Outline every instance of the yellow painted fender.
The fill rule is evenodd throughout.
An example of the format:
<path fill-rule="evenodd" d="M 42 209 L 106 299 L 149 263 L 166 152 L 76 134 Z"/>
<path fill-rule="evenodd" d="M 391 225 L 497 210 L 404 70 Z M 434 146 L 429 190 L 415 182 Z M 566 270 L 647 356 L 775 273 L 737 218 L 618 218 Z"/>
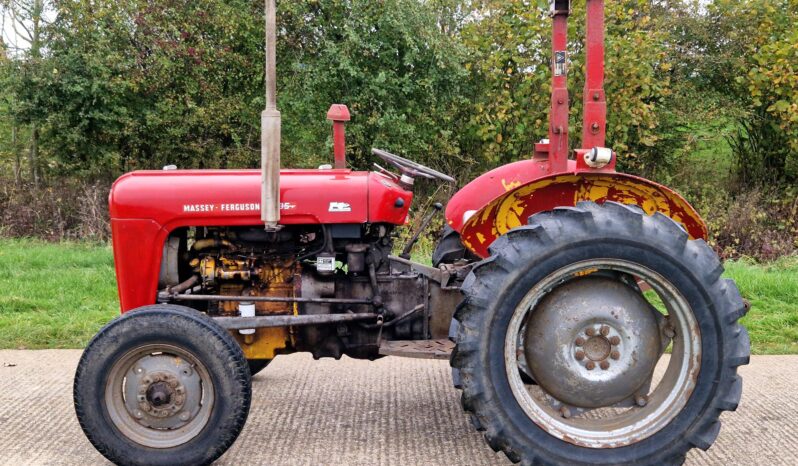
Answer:
<path fill-rule="evenodd" d="M 488 257 L 488 246 L 497 238 L 511 229 L 527 224 L 528 217 L 536 213 L 566 206 L 574 206 L 581 201 L 593 201 L 599 203 L 610 201 L 640 206 L 648 215 L 659 212 L 671 218 L 683 226 L 692 239 L 708 237 L 706 225 L 697 212 L 685 199 L 671 189 L 646 179 L 626 174 L 617 173 L 575 172 L 544 177 L 513 188 L 496 198 L 472 215 L 465 223 L 460 232 L 463 244 L 480 257 Z"/>

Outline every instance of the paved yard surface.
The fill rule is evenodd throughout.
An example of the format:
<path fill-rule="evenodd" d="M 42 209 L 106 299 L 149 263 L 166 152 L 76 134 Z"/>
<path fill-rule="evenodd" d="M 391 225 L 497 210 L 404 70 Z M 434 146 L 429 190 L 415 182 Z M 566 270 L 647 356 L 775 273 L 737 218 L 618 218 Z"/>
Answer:
<path fill-rule="evenodd" d="M 234 446 L 218 463 L 232 465 L 416 465 L 510 465 L 503 455 L 494 454 L 470 425 L 459 408 L 458 392 L 451 387 L 447 362 L 386 358 L 372 363 L 348 359 L 315 361 L 306 354 L 279 357 L 272 365 L 254 379 L 254 402 L 246 427 Z M 35 464 L 62 465 L 106 464 L 81 433 L 72 408 L 71 385 L 80 350 L 48 350 L 44 351 L 0 351 L 0 463 L 11 465 Z M 708 452 L 692 451 L 688 458 L 688 465 L 798 465 L 798 356 L 762 356 L 753 358 L 751 365 L 740 369 L 745 380 L 742 404 L 736 413 L 723 413 L 723 428 L 717 442 Z"/>

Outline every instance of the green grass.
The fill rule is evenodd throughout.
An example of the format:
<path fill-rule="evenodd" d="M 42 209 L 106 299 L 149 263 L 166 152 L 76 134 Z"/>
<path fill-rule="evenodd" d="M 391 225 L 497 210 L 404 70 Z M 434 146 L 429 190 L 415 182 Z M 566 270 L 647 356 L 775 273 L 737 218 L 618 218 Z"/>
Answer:
<path fill-rule="evenodd" d="M 767 265 L 757 265 L 747 261 L 727 262 L 726 267 L 726 275 L 735 280 L 744 297 L 751 302 L 750 312 L 741 320 L 750 333 L 753 354 L 798 354 L 798 257 L 788 257 Z"/>
<path fill-rule="evenodd" d="M 51 244 L 32 240 L 14 240 L 0 239 L 0 348 L 81 348 L 101 326 L 117 315 L 119 311 L 111 250 L 109 246 L 74 243 Z M 726 264 L 727 276 L 736 281 L 742 293 L 752 304 L 751 312 L 743 319 L 752 339 L 752 349 L 755 354 L 798 354 L 798 257 L 790 257 L 765 266 L 746 261 L 730 262 Z M 429 263 L 428 244 L 420 244 L 414 259 Z"/>
<path fill-rule="evenodd" d="M 111 249 L 107 246 L 69 243 L 52 244 L 31 240 L 12 240 L 0 239 L 0 348 L 79 348 L 85 345 L 94 333 L 103 325 L 119 313 Z"/>

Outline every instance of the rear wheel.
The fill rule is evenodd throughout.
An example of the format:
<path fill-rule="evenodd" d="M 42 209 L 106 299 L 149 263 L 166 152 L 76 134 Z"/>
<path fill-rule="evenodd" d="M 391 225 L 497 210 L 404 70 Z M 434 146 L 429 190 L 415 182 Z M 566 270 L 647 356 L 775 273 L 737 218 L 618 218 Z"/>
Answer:
<path fill-rule="evenodd" d="M 206 316 L 192 309 L 179 306 L 156 305 L 142 308 L 119 317 L 106 326 L 91 340 L 80 360 L 74 381 L 74 400 L 77 417 L 85 434 L 99 452 L 115 464 L 207 464 L 218 458 L 231 446 L 243 427 L 249 411 L 251 392 L 249 368 L 240 347 L 228 333 Z"/>
<path fill-rule="evenodd" d="M 490 246 L 491 257 L 476 265 L 462 287 L 466 297 L 454 316 L 459 324 L 451 364 L 459 371 L 464 409 L 476 416 L 490 446 L 525 464 L 681 464 L 689 448 L 708 448 L 718 435 L 720 411 L 736 409 L 742 386 L 735 369 L 749 360 L 748 334 L 737 322 L 746 308 L 733 282 L 721 278 L 722 268 L 714 253 L 702 240 L 691 241 L 678 225 L 660 213 L 649 217 L 640 208 L 612 203 L 581 203 L 577 206 L 531 216 L 529 226 L 509 231 Z M 531 385 L 518 374 L 524 362 L 538 385 Z M 645 282 L 652 290 L 643 295 L 637 282 Z"/>
<path fill-rule="evenodd" d="M 432 263 L 434 267 L 447 263 L 451 264 L 464 259 L 472 262 L 480 259 L 466 248 L 462 243 L 459 233 L 447 225 L 443 230 L 440 238 L 432 255 Z"/>

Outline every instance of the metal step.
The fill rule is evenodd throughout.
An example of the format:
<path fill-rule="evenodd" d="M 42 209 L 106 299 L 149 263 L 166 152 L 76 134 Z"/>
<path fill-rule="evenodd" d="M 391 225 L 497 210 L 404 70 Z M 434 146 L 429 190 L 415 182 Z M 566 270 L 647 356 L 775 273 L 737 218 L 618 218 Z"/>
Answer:
<path fill-rule="evenodd" d="M 380 346 L 379 350 L 379 354 L 384 355 L 415 358 L 428 359 L 439 359 L 448 360 L 454 347 L 454 343 L 447 339 L 441 339 L 437 340 L 409 340 L 383 341 Z"/>

